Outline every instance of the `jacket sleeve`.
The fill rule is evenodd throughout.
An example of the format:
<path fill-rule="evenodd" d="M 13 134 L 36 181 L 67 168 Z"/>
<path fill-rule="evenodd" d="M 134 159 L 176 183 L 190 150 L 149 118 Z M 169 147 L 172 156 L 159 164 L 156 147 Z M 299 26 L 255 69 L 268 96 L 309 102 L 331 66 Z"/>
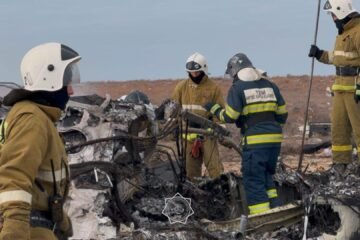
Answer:
<path fill-rule="evenodd" d="M 319 60 L 318 61 L 325 64 L 332 64 L 333 62 L 334 56 L 333 51 L 324 51 Z"/>
<path fill-rule="evenodd" d="M 234 83 L 229 90 L 227 98 L 227 103 L 225 104 L 225 108 L 219 109 L 219 111 L 217 111 L 217 116 L 220 120 L 221 121 L 227 123 L 234 123 L 238 118 L 239 117 L 242 110 L 242 103 L 239 91 Z"/>
<path fill-rule="evenodd" d="M 182 91 L 181 91 L 183 83 L 182 85 L 182 82 L 181 82 L 177 84 L 172 94 L 171 99 L 176 102 L 180 104 L 182 104 L 181 99 L 181 95 Z"/>
<path fill-rule="evenodd" d="M 286 107 L 286 103 L 278 87 L 274 84 L 273 83 L 273 88 L 276 96 L 277 102 L 277 109 L 275 113 L 275 120 L 281 124 L 279 125 L 284 125 L 286 122 L 288 117 L 288 113 Z"/>
<path fill-rule="evenodd" d="M 0 153 L 0 209 L 3 225 L 0 235 L 0 239 L 30 239 L 30 228 L 29 219 L 32 197 L 32 186 L 40 165 L 44 156 L 44 150 L 47 143 L 47 138 L 46 129 L 44 125 L 40 123 L 33 114 L 27 113 L 19 116 L 13 121 L 9 123 L 6 133 L 6 139 Z"/>
<path fill-rule="evenodd" d="M 223 109 L 225 106 L 225 101 L 222 93 L 220 88 L 218 87 L 217 86 L 215 93 L 215 100 L 214 102 L 218 103 Z"/>

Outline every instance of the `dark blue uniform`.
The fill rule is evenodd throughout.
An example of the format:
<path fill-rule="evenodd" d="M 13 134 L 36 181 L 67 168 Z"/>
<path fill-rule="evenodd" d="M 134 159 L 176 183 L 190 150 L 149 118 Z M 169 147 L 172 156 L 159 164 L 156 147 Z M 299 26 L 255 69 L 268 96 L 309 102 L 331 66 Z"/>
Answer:
<path fill-rule="evenodd" d="M 242 168 L 244 183 L 250 214 L 254 214 L 264 212 L 270 208 L 270 203 L 274 203 L 277 198 L 277 194 L 272 176 L 275 172 L 277 159 L 279 155 L 282 139 L 282 125 L 286 123 L 287 115 L 285 102 L 277 86 L 272 82 L 262 77 L 261 79 L 252 81 L 246 81 L 238 80 L 234 82 L 229 91 L 225 109 L 218 107 L 213 111 L 221 121 L 228 123 L 232 123 L 236 122 L 237 126 L 241 128 L 243 151 Z"/>

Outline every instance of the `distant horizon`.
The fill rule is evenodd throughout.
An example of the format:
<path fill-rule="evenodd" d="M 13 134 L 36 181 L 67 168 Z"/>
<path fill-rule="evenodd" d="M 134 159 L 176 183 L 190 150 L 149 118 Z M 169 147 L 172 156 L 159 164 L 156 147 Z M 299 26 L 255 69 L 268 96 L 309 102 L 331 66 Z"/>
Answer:
<path fill-rule="evenodd" d="M 83 57 L 79 64 L 82 81 L 105 81 L 110 78 L 114 81 L 135 81 L 141 79 L 149 80 L 186 78 L 185 65 L 187 59 L 194 51 L 204 55 L 208 61 L 209 71 L 215 77 L 223 75 L 229 58 L 239 52 L 246 53 L 255 66 L 268 72 L 270 76 L 303 75 L 310 74 L 312 60 L 307 56 L 310 46 L 313 42 L 318 1 L 289 0 L 265 1 L 246 1 L 230 0 L 223 2 L 212 0 L 184 0 L 180 1 L 144 0 L 109 0 L 105 2 L 96 0 L 60 1 L 39 0 L 35 1 L 0 1 L 0 31 L 2 35 L 2 43 L 0 47 L 0 79 L 17 83 L 21 83 L 20 64 L 23 55 L 32 47 L 47 42 L 60 42 L 76 50 Z M 333 48 L 337 31 L 331 18 L 321 7 L 317 45 L 322 49 L 329 50 Z M 335 71 L 333 66 L 322 64 L 316 61 L 314 75 L 332 75 Z M 355 8 L 359 6 L 359 1 L 354 1 Z"/>
<path fill-rule="evenodd" d="M 121 82 L 126 83 L 124 82 L 139 81 L 174 81 L 187 79 L 187 77 L 183 77 L 185 78 L 171 78 L 151 79 L 138 79 L 124 80 L 126 79 L 120 80 L 99 80 L 83 81 L 78 84 L 85 84 L 108 82 Z M 309 74 L 295 75 L 289 74 L 284 75 L 270 76 L 269 77 L 270 79 L 274 78 L 278 78 L 297 77 L 309 77 L 310 79 L 310 75 Z M 217 80 L 219 79 L 232 81 L 233 80 L 220 76 L 209 76 L 209 78 Z M 335 77 L 335 75 L 331 74 L 327 75 L 313 75 L 313 77 Z"/>

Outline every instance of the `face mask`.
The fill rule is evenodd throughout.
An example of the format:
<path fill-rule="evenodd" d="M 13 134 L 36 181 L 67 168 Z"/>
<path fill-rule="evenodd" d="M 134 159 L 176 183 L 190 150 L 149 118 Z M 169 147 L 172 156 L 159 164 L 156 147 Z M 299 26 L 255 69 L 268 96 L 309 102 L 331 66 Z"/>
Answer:
<path fill-rule="evenodd" d="M 336 20 L 334 21 L 337 29 L 338 29 L 338 33 L 339 35 L 343 33 L 344 29 L 343 25 L 344 25 L 342 20 Z"/>
<path fill-rule="evenodd" d="M 198 77 L 194 77 L 189 73 L 190 80 L 191 79 L 195 84 L 199 84 L 205 75 L 205 73 L 203 72 L 201 72 L 200 75 L 196 76 Z"/>

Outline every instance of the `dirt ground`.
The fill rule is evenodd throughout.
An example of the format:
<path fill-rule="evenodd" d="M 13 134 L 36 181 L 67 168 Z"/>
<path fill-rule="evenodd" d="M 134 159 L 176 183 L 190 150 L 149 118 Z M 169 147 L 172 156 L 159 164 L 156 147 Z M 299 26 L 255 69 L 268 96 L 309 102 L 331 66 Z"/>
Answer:
<path fill-rule="evenodd" d="M 305 111 L 310 83 L 310 76 L 293 76 L 289 75 L 282 77 L 273 77 L 272 80 L 278 85 L 287 104 L 287 109 L 289 113 L 288 121 L 284 128 L 284 140 L 282 148 L 282 158 L 287 165 L 291 168 L 296 169 L 298 164 L 302 135 L 302 131 L 304 123 Z M 97 94 L 101 96 L 110 95 L 113 100 L 134 90 L 140 90 L 147 94 L 153 104 L 158 105 L 170 96 L 175 86 L 180 80 L 167 79 L 169 80 L 139 80 L 120 82 L 115 81 L 93 82 L 80 84 L 74 87 L 76 95 Z M 308 122 L 330 122 L 331 97 L 327 90 L 332 84 L 334 78 L 330 76 L 315 76 L 312 81 L 308 115 Z M 306 154 L 304 157 L 304 166 L 310 162 L 309 171 L 325 170 L 331 165 L 331 158 L 327 151 L 320 150 L 319 152 L 312 154 Z M 233 171 L 238 173 L 240 171 L 239 156 L 235 151 L 220 146 L 220 156 L 223 161 L 227 171 Z M 225 97 L 232 83 L 230 80 L 226 80 L 219 78 L 215 78 L 216 83 L 220 86 Z M 231 129 L 233 138 L 238 142 L 240 137 L 238 129 L 232 125 L 226 126 Z M 305 143 L 322 141 L 318 138 L 306 139 Z"/>

